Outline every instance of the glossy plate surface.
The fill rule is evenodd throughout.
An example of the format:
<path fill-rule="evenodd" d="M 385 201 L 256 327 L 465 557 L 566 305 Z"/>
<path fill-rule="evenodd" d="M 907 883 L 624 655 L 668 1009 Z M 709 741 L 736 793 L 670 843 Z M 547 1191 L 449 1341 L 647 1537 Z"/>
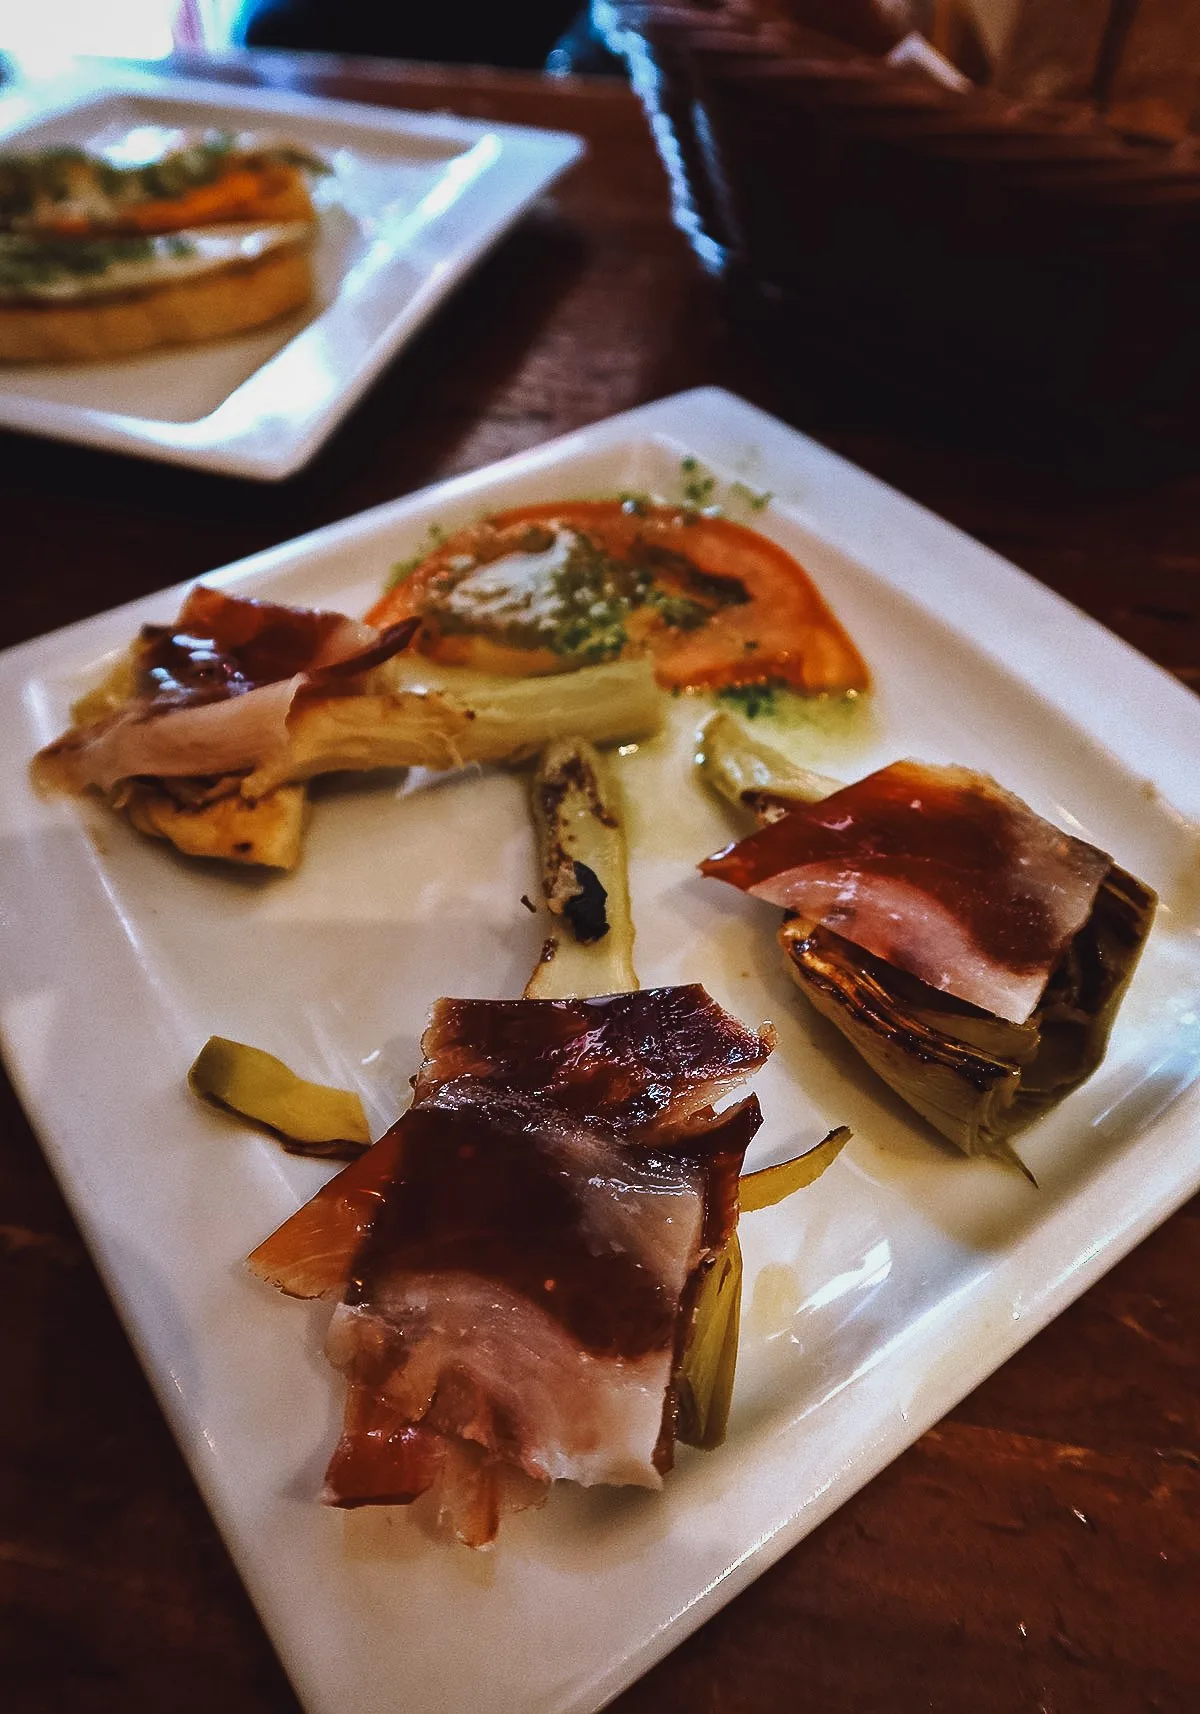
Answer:
<path fill-rule="evenodd" d="M 314 255 L 315 292 L 312 304 L 268 327 L 226 339 L 103 363 L 0 366 L 0 425 L 259 479 L 283 479 L 307 462 L 379 372 L 522 211 L 582 152 L 580 140 L 568 134 L 300 96 L 283 92 L 162 78 L 132 72 L 101 88 L 48 88 L 0 101 L 0 153 L 58 145 L 111 146 L 142 126 L 213 127 L 293 140 L 322 157 L 333 171 L 313 187 L 320 216 Z"/>
<path fill-rule="evenodd" d="M 667 400 L 214 573 L 224 587 L 362 612 L 393 562 L 413 554 L 433 524 L 451 528 L 498 506 L 636 489 L 678 498 L 685 453 L 716 478 L 715 498 L 798 553 L 860 645 L 876 676 L 873 705 L 847 724 L 791 719 L 762 733 L 822 771 L 851 777 L 903 754 L 984 767 L 1061 825 L 1101 845 L 1160 891 L 1164 905 L 1101 1070 L 1021 1144 L 1042 1188 L 940 1145 L 802 1004 L 776 959 L 773 911 L 695 874 L 693 863 L 731 837 L 733 820 L 688 777 L 701 702 L 673 701 L 668 733 L 618 761 L 629 808 L 638 971 L 644 984 L 699 980 L 745 1021 L 775 1020 L 780 1046 L 757 1085 L 767 1119 L 749 1164 L 768 1164 L 848 1122 L 856 1139 L 821 1182 L 778 1208 L 743 1219 L 746 1285 L 741 1361 L 729 1442 L 710 1456 L 685 1450 L 663 1493 L 558 1489 L 544 1510 L 512 1519 L 489 1555 L 433 1543 L 402 1510 L 344 1516 L 314 1503 L 338 1419 L 341 1388 L 319 1354 L 324 1313 L 282 1298 L 246 1277 L 241 1260 L 326 1174 L 190 1101 L 183 1073 L 211 1032 L 259 1044 L 312 1078 L 358 1087 L 380 1129 L 405 1097 L 427 1008 L 436 995 L 517 995 L 542 934 L 518 900 L 536 887 L 522 776 L 501 772 L 343 786 L 320 795 L 302 869 L 283 880 L 217 873 L 178 859 L 88 804 L 38 801 L 27 786 L 25 763 L 140 622 L 173 616 L 174 590 L 16 649 L 1 660 L 0 1026 L 19 1089 L 210 1506 L 310 1714 L 584 1713 L 617 1691 L 823 1519 L 1200 1185 L 1199 704 L 1168 676 L 1004 561 L 829 452 L 728 395 L 705 390 Z M 736 480 L 776 497 L 757 512 Z"/>

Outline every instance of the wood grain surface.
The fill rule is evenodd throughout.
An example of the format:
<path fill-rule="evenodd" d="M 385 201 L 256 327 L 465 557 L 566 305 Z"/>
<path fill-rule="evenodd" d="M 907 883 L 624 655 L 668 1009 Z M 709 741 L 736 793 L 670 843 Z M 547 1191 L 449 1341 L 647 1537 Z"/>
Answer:
<path fill-rule="evenodd" d="M 220 62 L 219 75 L 371 101 L 573 129 L 587 138 L 589 156 L 498 248 L 381 380 L 307 472 L 280 486 L 259 485 L 1 434 L 3 646 L 181 580 L 341 516 L 686 385 L 722 383 L 785 417 L 1015 560 L 1192 685 L 1200 689 L 1200 458 L 1087 460 L 1006 429 L 966 436 L 923 405 L 887 399 L 820 364 L 780 366 L 760 329 L 731 315 L 669 223 L 665 181 L 636 103 L 622 86 L 265 54 Z M 1190 1204 L 806 1541 L 616 1703 L 622 1714 L 1194 1714 L 1200 1707 L 1200 1202 Z M 295 1714 L 297 1705 L 175 1448 L 10 1089 L 0 1086 L 0 1549 L 0 1708 L 8 1714 Z"/>

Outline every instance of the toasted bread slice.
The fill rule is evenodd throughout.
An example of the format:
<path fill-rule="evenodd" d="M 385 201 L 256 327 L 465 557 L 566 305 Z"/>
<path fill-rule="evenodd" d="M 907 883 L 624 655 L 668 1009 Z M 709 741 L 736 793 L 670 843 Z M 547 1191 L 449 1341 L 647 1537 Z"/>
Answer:
<path fill-rule="evenodd" d="M 120 804 L 133 826 L 143 833 L 169 841 L 187 856 L 225 860 L 240 864 L 292 871 L 300 861 L 308 808 L 307 791 L 304 785 L 285 785 L 251 802 L 235 792 L 211 801 L 191 804 L 171 795 L 162 785 L 140 781 L 132 783 Z"/>
<path fill-rule="evenodd" d="M 76 302 L 17 302 L 0 304 L 0 361 L 24 363 L 99 360 L 126 356 L 158 347 L 202 342 L 264 325 L 304 305 L 312 295 L 312 266 L 307 244 L 272 250 L 260 258 L 187 279 L 109 297 L 93 297 Z"/>

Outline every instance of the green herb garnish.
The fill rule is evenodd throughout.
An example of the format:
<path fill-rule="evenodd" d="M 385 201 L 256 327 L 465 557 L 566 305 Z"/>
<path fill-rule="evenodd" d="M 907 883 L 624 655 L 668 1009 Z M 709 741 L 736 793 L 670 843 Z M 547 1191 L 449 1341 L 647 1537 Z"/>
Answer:
<path fill-rule="evenodd" d="M 752 511 L 760 512 L 766 508 L 774 497 L 770 491 L 756 491 L 741 480 L 736 480 L 730 484 L 730 495 L 735 497 Z"/>
<path fill-rule="evenodd" d="M 711 505 L 716 487 L 716 478 L 705 470 L 694 456 L 688 455 L 681 460 L 680 467 L 685 480 L 682 491 L 685 504 L 690 509 L 700 511 Z"/>
<path fill-rule="evenodd" d="M 20 234 L 0 233 L 0 296 L 18 296 L 21 292 L 64 278 L 97 279 L 115 265 L 150 261 L 157 252 L 175 256 L 190 253 L 195 247 L 182 239 L 158 240 L 147 237 L 115 237 L 91 240 L 52 239 Z"/>
<path fill-rule="evenodd" d="M 645 602 L 659 613 L 665 624 L 679 630 L 688 631 L 701 628 L 712 616 L 712 609 L 683 595 L 667 591 L 657 587 L 651 587 L 646 593 Z"/>
<path fill-rule="evenodd" d="M 41 214 L 38 204 L 93 203 L 97 190 L 119 214 L 122 207 L 144 201 L 173 200 L 222 177 L 235 154 L 250 162 L 281 161 L 319 174 L 330 170 L 326 164 L 305 151 L 288 146 L 240 151 L 234 133 L 212 128 L 197 139 L 154 160 L 125 165 L 68 144 L 22 155 L 0 156 L 0 227 Z M 103 211 L 95 224 L 105 225 Z"/>
<path fill-rule="evenodd" d="M 425 562 L 446 539 L 446 532 L 440 525 L 434 524 L 428 528 L 425 544 L 411 557 L 395 562 L 390 569 L 384 587 L 386 592 L 403 582 Z"/>
<path fill-rule="evenodd" d="M 778 707 L 778 692 L 784 687 L 777 681 L 768 680 L 757 683 L 729 686 L 717 691 L 718 699 L 735 707 L 748 719 L 775 714 Z"/>

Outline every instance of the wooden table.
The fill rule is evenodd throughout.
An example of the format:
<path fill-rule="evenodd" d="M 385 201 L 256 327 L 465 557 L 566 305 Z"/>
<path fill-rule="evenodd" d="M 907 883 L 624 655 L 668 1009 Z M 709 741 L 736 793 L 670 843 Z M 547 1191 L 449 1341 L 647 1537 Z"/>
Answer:
<path fill-rule="evenodd" d="M 588 139 L 588 159 L 509 237 L 379 384 L 308 471 L 280 487 L 249 484 L 7 435 L 0 442 L 4 584 L 0 644 L 8 644 L 199 573 L 315 526 L 683 386 L 719 381 L 776 411 L 1010 556 L 1190 683 L 1200 687 L 1200 470 L 1056 469 L 1000 435 L 986 451 L 855 388 L 799 386 L 732 327 L 668 221 L 664 181 L 637 106 L 622 86 L 272 55 L 221 63 L 219 74 L 376 102 L 568 128 Z M 617 1702 L 622 1714 L 916 1714 L 1193 1714 L 1200 1706 L 1200 1203 L 1194 1201 L 796 1550 Z M 10 1714 L 292 1714 L 297 1705 L 185 1470 L 8 1086 L 0 1090 L 0 1570 L 0 1707 Z"/>

